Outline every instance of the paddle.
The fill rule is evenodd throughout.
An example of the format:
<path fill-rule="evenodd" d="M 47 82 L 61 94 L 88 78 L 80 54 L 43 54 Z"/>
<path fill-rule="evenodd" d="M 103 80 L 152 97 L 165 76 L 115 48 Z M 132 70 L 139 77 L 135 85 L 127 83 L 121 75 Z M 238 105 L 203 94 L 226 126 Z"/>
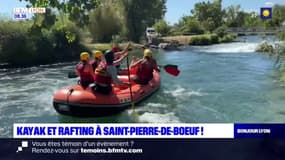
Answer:
<path fill-rule="evenodd" d="M 78 76 L 75 71 L 72 71 L 68 72 L 68 78 L 77 78 Z"/>
<path fill-rule="evenodd" d="M 132 88 L 130 84 L 129 88 L 130 90 L 131 101 L 133 112 L 135 108 L 135 105 L 133 99 Z M 129 66 L 129 56 L 127 56 L 127 64 L 128 78 L 131 85 L 130 71 Z"/>

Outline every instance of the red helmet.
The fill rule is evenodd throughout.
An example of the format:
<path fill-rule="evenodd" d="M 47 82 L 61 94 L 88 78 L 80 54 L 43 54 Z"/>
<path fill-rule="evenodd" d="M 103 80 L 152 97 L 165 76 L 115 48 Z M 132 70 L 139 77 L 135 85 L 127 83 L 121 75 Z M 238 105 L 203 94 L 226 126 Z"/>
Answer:
<path fill-rule="evenodd" d="M 119 48 L 115 46 L 113 46 L 112 49 L 113 52 L 118 52 L 119 50 Z"/>

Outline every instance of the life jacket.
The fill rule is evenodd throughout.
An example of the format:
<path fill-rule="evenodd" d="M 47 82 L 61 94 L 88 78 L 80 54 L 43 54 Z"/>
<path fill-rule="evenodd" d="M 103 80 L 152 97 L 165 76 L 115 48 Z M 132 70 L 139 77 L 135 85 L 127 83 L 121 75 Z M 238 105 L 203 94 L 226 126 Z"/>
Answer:
<path fill-rule="evenodd" d="M 114 58 L 115 62 L 116 60 L 120 59 L 122 55 L 118 55 L 116 53 Z M 115 65 L 117 69 L 119 69 L 121 64 L 119 63 Z"/>
<path fill-rule="evenodd" d="M 77 70 L 80 74 L 80 81 L 83 82 L 93 82 L 94 80 L 91 74 L 90 75 L 90 71 L 89 68 L 84 67 L 86 66 L 86 63 L 84 63 L 80 62 L 77 66 L 76 68 Z"/>
<path fill-rule="evenodd" d="M 137 72 L 136 74 L 138 78 L 139 79 L 143 81 L 148 81 L 152 79 L 153 77 L 153 70 L 154 68 L 151 60 L 148 60 L 144 59 L 139 65 L 138 69 L 137 67 Z"/>
<path fill-rule="evenodd" d="M 101 62 L 95 70 L 95 72 L 94 79 L 97 84 L 102 84 L 106 86 L 110 86 L 112 82 L 112 78 L 110 74 L 107 71 L 107 66 L 106 62 Z"/>
<path fill-rule="evenodd" d="M 91 60 L 89 64 L 92 66 L 93 70 L 94 72 L 98 66 L 100 62 L 100 60 L 98 59 L 94 59 L 92 60 Z"/>
<path fill-rule="evenodd" d="M 138 71 L 139 67 L 140 66 L 134 66 L 136 67 L 132 67 L 130 70 L 130 75 L 136 75 Z"/>

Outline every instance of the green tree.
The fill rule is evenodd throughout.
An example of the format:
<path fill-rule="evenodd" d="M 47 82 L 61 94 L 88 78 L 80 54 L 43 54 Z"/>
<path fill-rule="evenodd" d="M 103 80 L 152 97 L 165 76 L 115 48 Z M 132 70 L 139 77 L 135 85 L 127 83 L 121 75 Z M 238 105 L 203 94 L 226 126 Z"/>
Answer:
<path fill-rule="evenodd" d="M 223 37 L 227 34 L 226 33 L 227 26 L 223 25 L 221 26 L 216 29 L 215 29 L 214 33 L 216 33 L 218 37 Z"/>
<path fill-rule="evenodd" d="M 191 10 L 191 12 L 196 19 L 203 24 L 203 25 L 207 30 L 212 31 L 223 24 L 223 21 L 224 11 L 222 8 L 222 0 L 214 0 L 214 2 L 202 2 L 196 3 L 193 10 Z"/>
<path fill-rule="evenodd" d="M 121 0 L 121 5 L 123 9 L 124 22 L 125 26 L 125 33 L 127 38 L 136 42 L 140 42 L 139 41 L 145 30 L 147 26 L 152 26 L 152 25 L 163 17 L 165 13 L 166 9 L 165 5 L 166 1 L 164 0 Z"/>
<path fill-rule="evenodd" d="M 245 19 L 247 15 L 248 14 L 242 11 L 240 11 L 237 16 L 236 19 L 237 27 L 241 27 L 244 26 Z"/>
<path fill-rule="evenodd" d="M 155 28 L 156 32 L 160 33 L 162 35 L 168 35 L 171 28 L 171 27 L 165 20 L 161 20 L 159 21 L 152 26 Z"/>
<path fill-rule="evenodd" d="M 228 7 L 225 12 L 226 12 L 225 17 L 226 21 L 226 25 L 229 27 L 238 27 L 239 25 L 238 19 L 240 12 L 240 5 L 236 6 L 231 5 L 231 6 Z"/>
<path fill-rule="evenodd" d="M 181 33 L 186 35 L 193 34 L 203 34 L 204 32 L 204 30 L 202 26 L 194 17 L 188 16 L 183 16 L 180 20 L 178 26 L 180 26 L 179 29 Z"/>
<path fill-rule="evenodd" d="M 113 9 L 112 5 L 102 5 L 102 6 L 91 12 L 90 16 L 91 20 L 90 18 L 89 30 L 92 36 L 94 41 L 105 42 L 109 42 L 112 40 L 112 36 L 115 35 L 116 35 L 121 31 L 122 25 L 120 20 L 119 22 L 119 15 L 116 14 L 114 8 Z"/>
<path fill-rule="evenodd" d="M 285 31 L 278 33 L 278 35 L 277 35 L 279 39 L 285 41 Z"/>
<path fill-rule="evenodd" d="M 207 28 L 205 29 L 211 32 L 217 28 L 218 27 L 215 22 L 213 18 L 212 17 L 208 17 L 210 18 L 206 18 L 208 19 L 206 20 L 201 23 L 204 28 Z"/>
<path fill-rule="evenodd" d="M 245 17 L 244 26 L 244 27 L 248 28 L 259 27 L 257 26 L 262 26 L 262 23 L 260 18 L 259 15 L 254 12 L 250 12 L 252 13 L 247 13 Z"/>
<path fill-rule="evenodd" d="M 93 9 L 94 9 L 100 4 L 100 0 L 23 0 L 25 1 L 31 3 L 27 6 L 40 7 L 44 7 L 50 9 L 56 9 L 59 11 L 61 11 L 68 14 L 70 19 L 78 25 L 80 26 L 88 24 L 89 20 L 89 17 L 88 12 Z M 48 25 L 53 25 L 55 22 L 55 18 L 52 22 L 50 19 L 49 23 L 51 23 Z M 22 0 L 18 0 L 21 1 L 23 1 Z"/>
<path fill-rule="evenodd" d="M 282 22 L 284 22 L 285 20 L 285 5 L 274 5 L 273 9 L 272 18 L 273 19 L 265 20 L 263 22 L 265 27 L 277 27 L 281 26 Z"/>

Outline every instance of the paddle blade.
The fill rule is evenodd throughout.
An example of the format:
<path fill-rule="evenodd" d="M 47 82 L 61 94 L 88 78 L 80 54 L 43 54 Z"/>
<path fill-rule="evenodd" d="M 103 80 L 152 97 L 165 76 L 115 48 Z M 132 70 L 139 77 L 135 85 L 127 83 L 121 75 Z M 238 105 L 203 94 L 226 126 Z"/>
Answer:
<path fill-rule="evenodd" d="M 180 72 L 177 66 L 178 65 L 166 65 L 165 67 L 164 65 L 164 70 L 168 73 L 174 76 L 178 76 Z"/>
<path fill-rule="evenodd" d="M 75 78 L 79 76 L 74 72 L 68 72 L 68 78 Z"/>

